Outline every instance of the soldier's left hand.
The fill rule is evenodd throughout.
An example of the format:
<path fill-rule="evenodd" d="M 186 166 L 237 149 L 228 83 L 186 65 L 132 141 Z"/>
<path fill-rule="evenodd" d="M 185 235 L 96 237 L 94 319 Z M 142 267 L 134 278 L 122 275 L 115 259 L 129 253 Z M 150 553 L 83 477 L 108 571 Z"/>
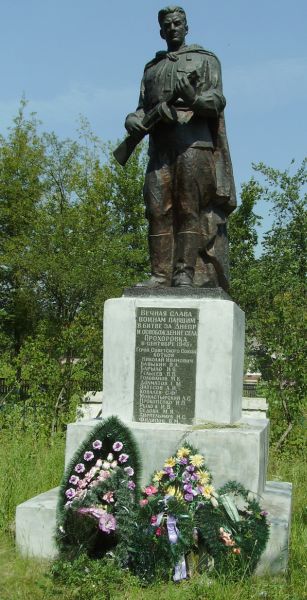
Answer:
<path fill-rule="evenodd" d="M 191 84 L 190 83 L 186 74 L 184 74 L 178 81 L 175 87 L 175 92 L 179 94 L 179 97 L 190 105 L 195 101 L 196 94 L 195 90 Z"/>

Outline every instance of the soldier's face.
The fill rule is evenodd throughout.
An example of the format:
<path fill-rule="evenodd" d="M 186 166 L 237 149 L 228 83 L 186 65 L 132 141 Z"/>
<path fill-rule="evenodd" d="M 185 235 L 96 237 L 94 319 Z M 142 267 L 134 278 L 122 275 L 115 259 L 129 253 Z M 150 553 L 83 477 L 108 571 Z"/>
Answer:
<path fill-rule="evenodd" d="M 171 13 L 166 16 L 161 27 L 160 34 L 163 39 L 165 39 L 169 50 L 177 50 L 184 44 L 186 35 L 188 30 L 184 16 L 179 13 Z"/>

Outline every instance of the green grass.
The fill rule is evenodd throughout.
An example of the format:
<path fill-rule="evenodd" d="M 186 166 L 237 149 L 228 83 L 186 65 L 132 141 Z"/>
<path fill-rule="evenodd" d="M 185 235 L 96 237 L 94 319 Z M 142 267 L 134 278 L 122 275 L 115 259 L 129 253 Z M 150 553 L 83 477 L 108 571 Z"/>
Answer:
<path fill-rule="evenodd" d="M 33 441 L 33 436 L 26 434 L 15 437 L 8 434 L 2 435 L 0 454 L 0 478 L 1 532 L 0 543 L 0 600 L 47 600 L 51 599 L 82 600 L 157 600 L 231 600 L 304 600 L 307 596 L 306 584 L 307 574 L 306 539 L 306 519 L 304 491 L 307 476 L 305 463 L 302 457 L 292 457 L 281 455 L 271 457 L 268 480 L 292 481 L 294 485 L 293 504 L 293 515 L 289 571 L 286 576 L 255 578 L 233 583 L 222 580 L 214 580 L 207 576 L 195 576 L 191 581 L 178 584 L 158 584 L 143 589 L 136 579 L 126 572 L 117 570 L 112 563 L 91 562 L 89 566 L 81 561 L 77 569 L 68 565 L 64 584 L 60 577 L 53 579 L 50 575 L 50 564 L 20 557 L 14 548 L 13 529 L 14 512 L 16 504 L 59 483 L 63 469 L 64 441 L 60 436 L 55 438 L 52 445 L 42 438 Z"/>
<path fill-rule="evenodd" d="M 64 467 L 65 440 L 63 435 L 57 435 L 51 440 L 42 435 L 36 437 L 33 432 L 16 432 L 9 430 L 0 431 L 0 530 L 13 532 L 16 506 L 26 500 L 42 492 L 59 485 Z"/>

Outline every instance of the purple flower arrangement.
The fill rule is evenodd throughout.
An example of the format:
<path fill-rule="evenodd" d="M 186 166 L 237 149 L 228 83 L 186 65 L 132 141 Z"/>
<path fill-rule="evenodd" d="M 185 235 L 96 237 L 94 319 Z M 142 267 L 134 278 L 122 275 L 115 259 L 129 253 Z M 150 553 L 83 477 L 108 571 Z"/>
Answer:
<path fill-rule="evenodd" d="M 187 569 L 184 556 L 195 544 L 194 537 L 194 518 L 196 511 L 207 502 L 212 510 L 213 506 L 212 499 L 218 505 L 218 495 L 211 483 L 212 477 L 206 466 L 204 457 L 191 446 L 187 445 L 178 449 L 176 453 L 165 461 L 162 469 L 154 473 L 150 484 L 144 488 L 139 504 L 140 505 L 139 522 L 143 525 L 143 530 L 156 554 L 156 560 L 159 560 L 159 548 L 163 549 L 168 542 L 172 548 L 171 553 L 178 558 L 174 566 L 174 580 L 178 581 L 187 577 Z"/>
<path fill-rule="evenodd" d="M 165 461 L 163 469 L 154 473 L 153 478 L 153 484 L 145 488 L 141 503 L 141 507 L 147 504 L 146 499 L 153 494 L 148 494 L 148 490 L 155 489 L 157 494 L 162 497 L 167 501 L 170 497 L 174 497 L 185 505 L 188 510 L 195 509 L 199 503 L 210 502 L 216 506 L 218 496 L 214 488 L 211 484 L 212 478 L 211 474 L 206 467 L 204 457 L 187 445 L 186 447 L 181 447 L 174 456 L 170 457 Z"/>
<path fill-rule="evenodd" d="M 210 561 L 219 572 L 229 563 L 223 561 L 226 554 L 231 556 L 229 564 L 235 564 L 236 568 L 242 564 L 252 572 L 265 545 L 268 534 L 268 526 L 266 520 L 267 512 L 263 511 L 255 500 L 248 502 L 248 491 L 236 482 L 229 482 L 217 493 L 212 484 L 212 476 L 206 465 L 205 458 L 194 448 L 187 444 L 166 460 L 162 468 L 153 474 L 151 483 L 144 488 L 139 503 L 138 523 L 154 556 L 153 563 L 159 563 L 160 552 L 164 559 L 168 543 L 170 560 L 174 560 L 173 569 L 173 580 L 178 581 L 191 575 L 186 557 L 192 554 L 201 555 L 204 539 L 210 546 Z M 237 509 L 235 499 L 237 495 L 240 499 L 242 508 Z M 252 564 L 250 560 L 252 552 L 254 558 Z"/>
<path fill-rule="evenodd" d="M 133 572 L 150 582 L 156 566 L 168 577 L 171 569 L 175 581 L 191 576 L 190 566 L 195 558 L 203 556 L 203 544 L 210 548 L 209 562 L 219 573 L 231 563 L 239 572 L 253 571 L 268 538 L 267 512 L 263 510 L 254 498 L 249 499 L 249 492 L 236 482 L 228 482 L 217 493 L 212 484 L 212 476 L 206 465 L 205 457 L 187 443 L 165 461 L 161 469 L 154 472 L 150 482 L 142 491 L 140 499 L 136 487 L 138 464 L 133 448 L 117 432 L 112 439 L 106 430 L 105 436 L 86 443 L 67 477 L 64 489 L 62 520 L 58 525 L 58 537 L 68 549 L 82 547 L 101 552 L 119 552 L 118 556 L 125 556 L 124 564 L 129 564 Z M 150 552 L 145 571 L 136 557 L 143 553 Z M 121 530 L 124 526 L 125 535 L 121 539 Z M 240 499 L 237 508 L 236 497 Z"/>
<path fill-rule="evenodd" d="M 124 445 L 120 440 L 113 442 L 112 451 L 104 452 L 102 440 L 96 439 L 92 444 L 92 449 L 87 449 L 83 455 L 84 462 L 77 463 L 73 468 L 73 472 L 68 479 L 68 486 L 65 492 L 66 502 L 64 506 L 67 510 L 73 510 L 80 516 L 97 520 L 97 529 L 103 533 L 108 535 L 116 531 L 117 524 L 115 515 L 117 502 L 116 485 L 112 486 L 115 475 L 121 473 L 128 490 L 133 493 L 136 485 L 132 478 L 135 470 L 129 465 L 129 454 L 123 452 Z"/>

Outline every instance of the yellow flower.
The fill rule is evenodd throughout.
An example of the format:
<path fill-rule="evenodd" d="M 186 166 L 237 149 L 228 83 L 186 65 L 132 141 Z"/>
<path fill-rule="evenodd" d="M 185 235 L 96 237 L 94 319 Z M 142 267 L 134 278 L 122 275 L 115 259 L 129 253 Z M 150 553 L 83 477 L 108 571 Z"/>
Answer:
<path fill-rule="evenodd" d="M 182 500 L 183 499 L 183 495 L 181 491 L 177 488 L 174 486 L 169 486 L 166 490 L 166 494 L 170 496 L 175 496 L 178 500 Z"/>
<path fill-rule="evenodd" d="M 160 481 L 165 473 L 163 472 L 165 471 L 158 471 L 154 474 L 153 479 L 155 481 Z"/>
<path fill-rule="evenodd" d="M 196 467 L 200 467 L 204 464 L 204 460 L 203 456 L 199 454 L 196 454 L 192 456 L 191 455 L 190 460 L 191 464 Z"/>
<path fill-rule="evenodd" d="M 176 465 L 176 459 L 173 457 L 171 457 L 167 459 L 164 464 L 165 467 L 172 467 Z"/>
<path fill-rule="evenodd" d="M 205 485 L 209 482 L 210 478 L 210 476 L 208 472 L 199 470 L 201 471 L 198 472 L 199 478 L 199 482 L 201 485 Z"/>
<path fill-rule="evenodd" d="M 207 499 L 210 499 L 211 496 L 214 491 L 214 487 L 211 485 L 206 485 L 203 489 L 203 493 L 202 491 L 203 496 Z"/>
<path fill-rule="evenodd" d="M 177 451 L 177 457 L 180 458 L 186 457 L 190 455 L 191 452 L 189 448 L 183 447 Z"/>

